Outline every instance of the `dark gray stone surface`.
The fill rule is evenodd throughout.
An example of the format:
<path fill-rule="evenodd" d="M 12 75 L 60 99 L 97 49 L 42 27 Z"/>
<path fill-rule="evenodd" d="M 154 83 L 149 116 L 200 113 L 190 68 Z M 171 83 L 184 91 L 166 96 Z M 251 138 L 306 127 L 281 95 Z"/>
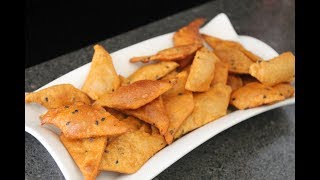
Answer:
<path fill-rule="evenodd" d="M 209 140 L 182 158 L 160 174 L 154 179 L 295 179 L 295 104 L 285 107 L 276 109 L 259 115 L 249 119 L 223 132 Z M 269 44 L 278 52 L 291 51 L 295 52 L 295 5 L 294 0 L 283 0 L 279 1 L 269 0 L 244 0 L 240 1 L 224 0 L 215 0 L 168 17 L 161 20 L 138 28 L 128 32 L 100 42 L 108 51 L 112 52 L 158 35 L 174 31 L 197 17 L 204 17 L 209 20 L 219 13 L 223 12 L 227 14 L 238 33 L 253 36 Z M 79 50 L 59 57 L 38 65 L 25 69 L 25 91 L 32 91 L 61 76 L 66 73 L 91 61 L 93 51 L 91 46 Z M 25 179 L 64 179 L 60 170 L 46 149 L 34 138 L 29 134 L 25 132 Z"/>

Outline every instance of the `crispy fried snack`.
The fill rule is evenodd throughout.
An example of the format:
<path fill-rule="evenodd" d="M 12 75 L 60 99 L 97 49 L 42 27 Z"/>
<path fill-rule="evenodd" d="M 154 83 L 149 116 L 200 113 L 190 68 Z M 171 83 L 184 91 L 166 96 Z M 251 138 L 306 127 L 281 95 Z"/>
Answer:
<path fill-rule="evenodd" d="M 241 78 L 239 78 L 241 77 L 235 74 L 230 74 L 227 79 L 227 85 L 229 85 L 232 89 L 233 92 L 234 90 L 238 89 L 243 86 L 243 83 Z"/>
<path fill-rule="evenodd" d="M 294 79 L 295 71 L 295 56 L 290 52 L 285 52 L 274 58 L 268 61 L 259 61 L 254 64 L 253 63 L 250 67 L 250 73 L 253 77 L 257 78 L 260 82 L 266 85 L 272 86 L 283 82 L 289 82 Z"/>
<path fill-rule="evenodd" d="M 192 112 L 194 108 L 194 105 L 193 96 L 192 92 L 185 90 L 184 93 L 179 93 L 178 95 L 172 96 L 164 96 L 163 101 L 164 105 L 170 121 L 168 129 L 165 135 L 164 136 L 167 143 L 170 144 L 173 142 L 173 136 L 179 128 L 181 125 Z"/>
<path fill-rule="evenodd" d="M 231 101 L 230 103 L 239 109 L 246 109 L 255 107 L 260 106 L 266 104 L 270 104 L 285 99 L 285 98 L 283 94 L 281 95 L 279 91 L 274 88 L 267 86 L 257 82 L 253 82 L 246 85 L 234 91 L 231 96 Z"/>
<path fill-rule="evenodd" d="M 150 158 L 160 150 L 166 146 L 166 143 L 162 135 L 154 131 L 150 132 L 150 128 L 151 127 L 147 128 L 143 126 L 138 130 L 133 132 L 129 132 L 120 136 L 114 140 L 107 146 L 100 165 L 100 170 L 107 171 L 111 171 L 130 174 L 134 173 L 140 169 L 148 160 Z"/>
<path fill-rule="evenodd" d="M 108 93 L 103 96 L 94 103 L 101 106 L 105 106 L 110 108 L 121 109 L 136 109 L 152 101 L 171 88 L 176 82 L 175 80 L 160 80 L 156 81 L 152 80 L 142 80 L 133 83 L 127 86 L 123 86 L 113 93 Z"/>
<path fill-rule="evenodd" d="M 89 97 L 84 93 L 70 84 L 59 84 L 61 85 L 56 85 L 34 92 L 27 94 L 25 98 L 25 102 L 30 103 L 34 102 L 40 104 L 48 109 L 62 107 L 60 106 L 70 105 L 74 103 L 75 102 L 83 102 L 86 104 L 91 104 L 91 101 Z"/>
<path fill-rule="evenodd" d="M 216 37 L 211 36 L 204 34 L 202 34 L 202 36 L 209 45 L 214 49 L 218 46 L 223 46 L 231 48 L 234 48 L 239 50 L 243 53 L 254 62 L 263 59 L 249 51 L 243 47 L 240 43 L 233 41 L 223 40 Z"/>
<path fill-rule="evenodd" d="M 219 61 L 217 56 L 212 52 L 207 49 L 207 48 L 203 47 L 196 53 L 195 57 L 191 66 L 190 71 L 185 87 L 187 90 L 195 92 L 203 92 L 207 91 L 210 87 L 210 85 L 214 77 L 215 65 L 215 63 Z"/>
<path fill-rule="evenodd" d="M 103 47 L 99 45 L 95 45 L 94 48 L 95 52 L 94 53 L 90 70 L 86 80 L 82 88 L 82 91 L 86 92 L 93 100 L 96 100 L 106 93 L 115 91 L 120 85 L 120 81 L 119 77 L 116 72 L 113 65 L 111 56 L 109 54 Z"/>
<path fill-rule="evenodd" d="M 177 61 L 182 60 L 189 56 L 193 54 L 200 48 L 204 45 L 200 44 L 191 44 L 189 45 L 185 45 L 173 47 L 159 51 L 157 54 L 149 56 L 134 57 L 130 59 L 130 62 L 133 63 L 141 61 L 141 62 L 146 63 L 148 62 L 157 60 L 162 61 Z"/>
<path fill-rule="evenodd" d="M 286 98 L 292 97 L 294 94 L 295 90 L 293 86 L 291 84 L 287 83 L 280 83 L 282 84 L 278 84 L 274 86 L 273 85 L 273 89 L 277 90 L 282 97 L 282 95 Z"/>
<path fill-rule="evenodd" d="M 62 133 L 60 136 L 61 143 L 62 142 L 69 153 L 79 168 L 83 175 L 85 180 L 95 180 L 97 175 L 99 174 L 99 168 L 103 153 L 107 143 L 107 138 L 105 137 L 90 138 L 73 140 L 66 138 Z"/>
<path fill-rule="evenodd" d="M 49 109 L 47 113 L 41 116 L 41 124 L 52 124 L 59 128 L 67 139 L 78 139 L 83 138 L 98 137 L 110 135 L 118 135 L 123 133 L 127 131 L 128 127 L 122 122 L 117 119 L 109 113 L 103 108 L 98 106 L 93 106 L 82 103 L 75 103 L 75 104 L 68 106 L 61 107 L 56 109 Z"/>
<path fill-rule="evenodd" d="M 223 84 L 219 83 L 210 88 L 209 90 L 203 93 L 194 93 L 194 109 L 193 111 L 182 124 L 174 135 L 174 140 L 189 132 L 204 125 L 225 115 L 226 115 L 229 102 L 230 99 L 231 87 Z"/>
<path fill-rule="evenodd" d="M 131 75 L 128 77 L 128 81 L 131 83 L 141 80 L 157 80 L 161 78 L 175 69 L 180 65 L 175 62 L 171 61 L 164 61 L 162 62 L 161 62 L 153 64 L 149 64 L 144 66 L 140 68 Z"/>
<path fill-rule="evenodd" d="M 239 50 L 234 48 L 225 47 L 217 46 L 217 47 L 214 52 L 222 61 L 228 65 L 229 72 L 233 73 L 242 74 L 249 74 L 249 68 L 252 63 L 253 65 L 253 62 L 243 53 Z"/>
<path fill-rule="evenodd" d="M 160 134 L 164 135 L 166 133 L 169 126 L 169 119 L 167 115 L 167 113 L 163 104 L 163 100 L 162 100 L 161 96 L 147 104 L 137 109 L 131 110 L 122 110 L 120 111 L 128 115 L 131 115 L 140 119 L 158 128 L 160 132 Z"/>
<path fill-rule="evenodd" d="M 219 83 L 225 84 L 227 83 L 228 73 L 228 66 L 221 62 L 222 61 L 217 61 L 219 62 L 216 62 L 215 66 L 214 77 L 212 81 L 211 82 L 211 86 L 212 86 Z"/>
<path fill-rule="evenodd" d="M 203 42 L 203 40 L 200 33 L 199 32 L 199 28 L 204 24 L 205 20 L 204 18 L 199 18 L 194 20 L 186 26 L 183 27 L 176 32 L 174 33 L 173 38 L 174 46 L 178 46 L 192 44 L 202 44 Z"/>

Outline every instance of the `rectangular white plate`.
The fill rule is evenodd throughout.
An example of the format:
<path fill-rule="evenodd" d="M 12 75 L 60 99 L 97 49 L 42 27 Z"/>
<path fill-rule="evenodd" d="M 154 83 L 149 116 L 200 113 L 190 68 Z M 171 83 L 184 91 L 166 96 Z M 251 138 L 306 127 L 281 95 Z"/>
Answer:
<path fill-rule="evenodd" d="M 159 152 L 148 161 L 140 170 L 133 174 L 129 175 L 107 172 L 102 172 L 96 179 L 151 179 L 157 175 L 186 154 L 217 134 L 234 125 L 251 117 L 266 111 L 279 107 L 295 103 L 295 97 L 284 101 L 271 105 L 245 110 L 241 110 L 235 111 L 198 129 L 195 130 L 176 141 Z M 35 104 L 25 104 L 25 130 L 39 140 L 53 157 L 67 180 L 77 180 L 83 178 L 82 174 L 61 142 L 56 134 L 47 128 L 41 127 L 39 116 L 44 113 L 47 109 Z M 259 40 L 248 36 L 238 36 L 228 18 L 225 14 L 219 14 L 209 22 L 205 26 L 201 28 L 201 32 L 225 39 L 237 41 L 244 45 L 248 49 L 254 52 L 264 59 L 271 59 L 279 54 L 266 44 Z M 160 50 L 167 48 L 172 47 L 172 37 L 173 33 L 169 33 L 139 43 L 120 50 L 111 54 L 116 71 L 123 76 L 127 76 L 134 72 L 141 64 L 135 64 L 129 63 L 129 58 L 135 56 L 153 54 Z M 91 62 L 72 71 L 42 87 L 40 89 L 51 86 L 56 84 L 67 83 L 73 84 L 76 88 L 81 88 L 89 70 Z"/>

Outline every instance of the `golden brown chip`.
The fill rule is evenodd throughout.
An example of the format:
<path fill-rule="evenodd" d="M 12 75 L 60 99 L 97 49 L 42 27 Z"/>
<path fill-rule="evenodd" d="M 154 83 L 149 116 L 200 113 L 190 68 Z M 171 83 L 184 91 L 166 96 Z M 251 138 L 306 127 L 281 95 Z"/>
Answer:
<path fill-rule="evenodd" d="M 278 84 L 274 86 L 273 85 L 273 89 L 277 90 L 281 96 L 284 96 L 286 98 L 292 97 L 294 94 L 295 90 L 293 86 L 291 84 L 287 83 L 280 83 L 282 84 Z"/>
<path fill-rule="evenodd" d="M 162 135 L 154 133 L 149 133 L 145 131 L 146 126 L 142 126 L 141 129 L 133 132 L 129 132 L 120 136 L 114 140 L 107 146 L 100 165 L 100 170 L 107 171 L 111 171 L 123 173 L 127 173 L 129 174 L 134 173 L 140 169 L 150 158 L 160 150 L 166 146 L 166 143 Z"/>
<path fill-rule="evenodd" d="M 176 78 L 177 83 L 173 85 L 173 87 L 167 91 L 162 95 L 163 97 L 172 96 L 176 96 L 182 94 L 186 91 L 185 89 L 185 85 L 188 77 L 188 73 L 187 71 L 183 71 L 177 74 L 173 77 L 165 77 L 167 78 L 171 78 L 169 79 Z"/>
<path fill-rule="evenodd" d="M 83 175 L 85 180 L 95 180 L 95 179 L 99 172 L 100 163 L 104 152 L 105 146 L 106 148 L 107 138 L 105 137 L 89 138 L 83 139 L 79 139 L 73 140 L 66 138 L 62 133 L 60 136 L 61 143 L 62 142 L 69 153 L 79 168 Z"/>
<path fill-rule="evenodd" d="M 198 18 L 194 20 L 186 26 L 183 27 L 176 32 L 174 33 L 173 38 L 174 46 L 178 46 L 192 44 L 202 44 L 203 40 L 200 33 L 199 32 L 199 28 L 204 24 L 205 20 L 204 18 Z"/>
<path fill-rule="evenodd" d="M 98 106 L 93 106 L 82 103 L 76 103 L 69 106 L 62 107 L 55 109 L 49 109 L 47 113 L 41 116 L 41 124 L 52 124 L 59 128 L 67 138 L 71 139 L 75 139 L 95 137 L 111 135 L 116 135 L 121 134 L 127 131 L 128 129 L 125 124 L 117 119 L 109 113 L 103 108 Z"/>
<path fill-rule="evenodd" d="M 157 80 L 163 77 L 167 74 L 172 71 L 177 67 L 180 65 L 175 62 L 171 61 L 164 61 L 166 62 L 161 62 L 153 64 L 150 64 L 143 66 L 136 71 L 131 75 L 128 77 L 128 81 L 131 83 L 141 80 Z"/>
<path fill-rule="evenodd" d="M 227 79 L 227 85 L 228 85 L 232 88 L 232 92 L 233 91 L 243 86 L 243 83 L 241 78 L 240 77 L 240 76 L 234 74 L 230 74 Z"/>
<path fill-rule="evenodd" d="M 131 110 L 121 110 L 123 113 L 134 116 L 152 125 L 153 125 L 159 129 L 161 134 L 163 135 L 166 133 L 169 126 L 169 119 L 166 112 L 161 96 L 147 104 L 137 109 Z"/>
<path fill-rule="evenodd" d="M 295 71 L 295 56 L 290 52 L 286 52 L 270 60 L 266 61 L 259 61 L 254 64 L 253 63 L 250 67 L 250 73 L 253 77 L 257 78 L 260 82 L 266 85 L 272 86 L 283 82 L 289 82 L 294 79 Z"/>
<path fill-rule="evenodd" d="M 61 85 L 56 85 L 40 90 L 36 92 L 28 93 L 25 97 L 25 102 L 28 103 L 36 103 L 40 104 L 48 109 L 52 108 L 56 108 L 67 105 L 70 105 L 76 102 L 83 102 L 87 104 L 91 104 L 91 101 L 89 97 L 84 93 L 70 84 L 59 84 Z"/>
<path fill-rule="evenodd" d="M 204 34 L 202 34 L 202 36 L 205 40 L 211 47 L 215 49 L 218 46 L 223 46 L 231 48 L 234 48 L 239 50 L 243 53 L 250 59 L 254 62 L 263 59 L 249 51 L 243 47 L 240 43 L 233 41 L 223 40 L 216 37 L 211 36 Z"/>
<path fill-rule="evenodd" d="M 240 75 L 240 76 L 242 80 L 243 85 L 245 85 L 249 83 L 255 82 L 259 82 L 257 79 L 250 75 L 244 74 L 242 75 Z"/>
<path fill-rule="evenodd" d="M 213 86 L 207 91 L 203 93 L 194 93 L 194 109 L 193 111 L 182 124 L 178 130 L 174 135 L 174 140 L 189 132 L 204 125 L 225 115 L 226 115 L 230 97 L 231 87 L 220 83 Z"/>
<path fill-rule="evenodd" d="M 279 101 L 283 100 L 285 97 L 280 95 L 279 91 L 271 87 L 262 84 L 257 82 L 253 82 L 246 85 L 234 91 L 231 96 L 231 101 L 230 103 L 239 109 L 246 109 L 255 107 L 260 106 L 266 104 L 270 104 Z"/>
<path fill-rule="evenodd" d="M 191 66 L 190 71 L 185 87 L 187 90 L 195 92 L 202 92 L 207 91 L 210 87 L 211 82 L 214 78 L 215 64 L 218 60 L 219 61 L 217 56 L 212 52 L 207 49 L 207 48 L 203 47 L 196 53 L 195 57 Z"/>
<path fill-rule="evenodd" d="M 218 62 L 216 62 L 215 66 L 214 77 L 211 83 L 211 87 L 212 86 L 219 83 L 225 84 L 227 83 L 228 73 L 228 66 L 223 63 L 220 61 Z"/>
<path fill-rule="evenodd" d="M 173 136 L 179 128 L 181 125 L 192 112 L 194 107 L 193 96 L 192 92 L 188 91 L 184 91 L 184 93 L 179 93 L 178 95 L 174 96 L 164 96 L 163 100 L 165 108 L 169 118 L 170 123 L 166 134 L 164 135 L 167 143 L 171 144 L 173 140 Z"/>
<path fill-rule="evenodd" d="M 168 90 L 174 85 L 176 81 L 172 80 L 160 80 L 156 81 L 152 80 L 142 80 L 133 83 L 127 86 L 121 86 L 118 90 L 113 93 L 108 93 L 103 96 L 95 102 L 95 104 L 112 108 L 121 109 L 136 109 L 150 102 L 155 99 Z"/>
<path fill-rule="evenodd" d="M 204 45 L 200 44 L 191 44 L 189 45 L 185 45 L 173 47 L 159 51 L 157 54 L 149 56 L 134 57 L 130 59 L 130 62 L 134 63 L 140 61 L 144 63 L 157 60 L 162 61 L 177 61 L 182 60 L 189 56 L 193 54 L 200 48 Z"/>
<path fill-rule="evenodd" d="M 228 68 L 229 72 L 241 74 L 249 74 L 249 68 L 252 63 L 253 65 L 253 63 L 247 56 L 237 49 L 233 48 L 217 46 L 217 47 L 214 52 L 222 61 L 228 65 Z"/>
<path fill-rule="evenodd" d="M 82 88 L 82 91 L 86 92 L 93 100 L 96 100 L 102 96 L 103 94 L 115 91 L 120 85 L 120 81 L 119 77 L 116 72 L 113 65 L 111 56 L 109 54 L 103 47 L 99 45 L 95 45 L 94 48 L 95 51 L 93 57 L 92 62 L 89 73 L 84 84 Z"/>

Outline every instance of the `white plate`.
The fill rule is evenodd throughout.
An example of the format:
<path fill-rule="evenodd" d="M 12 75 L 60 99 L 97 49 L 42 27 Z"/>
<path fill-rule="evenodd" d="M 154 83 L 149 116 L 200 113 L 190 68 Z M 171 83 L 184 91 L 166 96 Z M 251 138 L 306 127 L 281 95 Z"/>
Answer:
<path fill-rule="evenodd" d="M 295 103 L 294 97 L 284 101 L 271 105 L 245 110 L 241 110 L 235 111 L 198 129 L 195 130 L 176 141 L 159 152 L 143 165 L 141 169 L 132 175 L 128 175 L 116 173 L 102 172 L 96 179 L 151 179 L 157 175 L 186 154 L 217 134 L 234 125 L 251 117 L 266 111 L 279 107 Z M 35 104 L 25 104 L 25 130 L 39 140 L 49 152 L 56 162 L 67 180 L 77 180 L 83 178 L 82 174 L 55 133 L 48 129 L 41 126 L 39 116 L 45 112 L 45 108 Z M 225 14 L 219 14 L 204 26 L 200 32 L 226 39 L 237 41 L 244 45 L 248 49 L 265 59 L 269 59 L 279 55 L 276 51 L 260 40 L 247 36 L 238 36 L 228 18 Z M 125 48 L 111 54 L 116 71 L 121 75 L 128 76 L 138 68 L 141 64 L 133 64 L 129 63 L 129 57 L 143 55 L 153 54 L 162 49 L 167 48 L 172 46 L 172 37 L 173 33 L 162 35 Z M 91 62 L 72 71 L 42 87 L 41 89 L 55 84 L 70 83 L 76 87 L 81 88 L 90 67 Z"/>

